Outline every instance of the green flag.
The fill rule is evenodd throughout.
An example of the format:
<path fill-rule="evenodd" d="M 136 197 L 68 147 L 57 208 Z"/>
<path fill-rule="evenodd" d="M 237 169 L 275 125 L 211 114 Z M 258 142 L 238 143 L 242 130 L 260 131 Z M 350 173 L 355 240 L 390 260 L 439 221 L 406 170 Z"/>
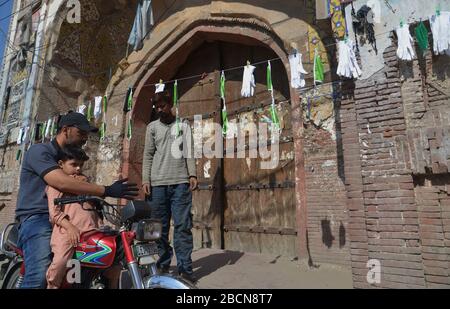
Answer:
<path fill-rule="evenodd" d="M 323 65 L 320 56 L 316 48 L 314 58 L 314 83 L 315 85 L 318 83 L 323 83 L 324 79 L 324 72 Z"/>
<path fill-rule="evenodd" d="M 131 114 L 128 121 L 127 133 L 127 137 L 129 141 L 132 137 L 132 123 Z"/>
<path fill-rule="evenodd" d="M 421 21 L 417 27 L 415 29 L 415 33 L 417 42 L 420 49 L 423 52 L 428 49 L 428 31 L 423 22 Z"/>
<path fill-rule="evenodd" d="M 178 106 L 178 92 L 177 81 L 176 79 L 173 87 L 173 105 L 174 107 Z"/>
<path fill-rule="evenodd" d="M 104 122 L 102 122 L 101 126 L 99 132 L 100 130 L 100 139 L 103 140 L 105 139 L 106 131 L 106 123 Z"/>
<path fill-rule="evenodd" d="M 272 80 L 271 68 L 271 64 L 269 60 L 268 62 L 267 71 L 267 88 L 271 95 L 272 102 L 271 106 L 271 110 L 270 110 L 272 122 L 279 130 L 280 127 L 279 120 L 276 109 L 275 104 L 274 94 Z"/>
<path fill-rule="evenodd" d="M 225 102 L 225 84 L 226 80 L 225 78 L 224 71 L 221 72 L 220 83 L 220 96 Z"/>
<path fill-rule="evenodd" d="M 91 121 L 93 117 L 92 105 L 91 102 L 89 102 L 87 110 L 87 114 L 86 116 L 88 121 Z"/>
<path fill-rule="evenodd" d="M 106 94 L 103 98 L 103 111 L 104 115 L 106 114 L 107 110 L 107 106 L 108 100 L 107 102 L 107 98 Z"/>
<path fill-rule="evenodd" d="M 271 65 L 270 61 L 268 61 L 267 72 L 267 88 L 269 92 L 273 92 L 272 76 L 271 73 Z"/>

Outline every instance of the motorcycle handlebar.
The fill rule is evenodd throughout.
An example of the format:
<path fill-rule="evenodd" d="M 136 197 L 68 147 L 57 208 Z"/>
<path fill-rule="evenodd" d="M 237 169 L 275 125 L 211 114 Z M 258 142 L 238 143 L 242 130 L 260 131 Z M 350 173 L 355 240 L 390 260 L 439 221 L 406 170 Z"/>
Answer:
<path fill-rule="evenodd" d="M 97 197 L 91 196 L 74 196 L 72 197 L 68 197 L 58 198 L 54 199 L 54 204 L 60 206 L 68 204 L 76 203 L 80 203 L 81 204 L 87 202 L 93 202 L 95 201 L 105 203 L 102 199 Z"/>

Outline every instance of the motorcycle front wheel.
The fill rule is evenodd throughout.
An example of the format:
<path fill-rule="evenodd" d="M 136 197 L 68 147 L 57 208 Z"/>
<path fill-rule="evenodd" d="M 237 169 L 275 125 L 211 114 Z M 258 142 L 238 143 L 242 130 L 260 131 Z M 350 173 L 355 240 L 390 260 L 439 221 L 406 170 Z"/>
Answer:
<path fill-rule="evenodd" d="M 20 274 L 20 272 L 21 264 L 16 264 L 5 276 L 5 278 L 2 285 L 2 289 L 18 289 L 23 279 L 23 278 Z"/>

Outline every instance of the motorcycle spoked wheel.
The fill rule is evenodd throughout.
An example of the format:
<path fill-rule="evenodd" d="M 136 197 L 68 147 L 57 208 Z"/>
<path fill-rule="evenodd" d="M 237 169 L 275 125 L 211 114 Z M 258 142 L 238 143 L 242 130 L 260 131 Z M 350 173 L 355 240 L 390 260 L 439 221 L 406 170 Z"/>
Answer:
<path fill-rule="evenodd" d="M 2 285 L 2 289 L 17 289 L 16 285 L 19 280 L 20 276 L 20 272 L 21 264 L 20 262 L 19 264 L 15 265 L 13 269 L 7 274 L 4 280 Z"/>

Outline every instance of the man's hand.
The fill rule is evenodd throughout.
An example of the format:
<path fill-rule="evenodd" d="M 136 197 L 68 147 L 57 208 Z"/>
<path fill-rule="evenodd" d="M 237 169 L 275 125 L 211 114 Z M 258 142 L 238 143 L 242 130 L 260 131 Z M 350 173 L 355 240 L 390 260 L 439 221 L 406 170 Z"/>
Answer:
<path fill-rule="evenodd" d="M 79 241 L 80 241 L 80 232 L 77 227 L 76 228 L 73 224 L 69 224 L 66 229 L 67 234 L 70 244 L 74 247 L 76 247 L 77 246 Z"/>
<path fill-rule="evenodd" d="M 190 189 L 191 191 L 195 191 L 198 187 L 198 181 L 196 177 L 190 177 L 189 179 L 190 185 Z"/>
<path fill-rule="evenodd" d="M 138 195 L 138 193 L 139 189 L 138 189 L 136 184 L 132 183 L 127 183 L 128 179 L 127 178 L 125 179 L 119 180 L 112 184 L 113 185 L 107 186 L 105 188 L 105 196 L 108 197 L 119 198 L 132 199 Z"/>
<path fill-rule="evenodd" d="M 151 184 L 149 183 L 145 183 L 143 184 L 142 185 L 142 189 L 144 193 L 146 196 L 150 196 L 151 194 Z"/>

